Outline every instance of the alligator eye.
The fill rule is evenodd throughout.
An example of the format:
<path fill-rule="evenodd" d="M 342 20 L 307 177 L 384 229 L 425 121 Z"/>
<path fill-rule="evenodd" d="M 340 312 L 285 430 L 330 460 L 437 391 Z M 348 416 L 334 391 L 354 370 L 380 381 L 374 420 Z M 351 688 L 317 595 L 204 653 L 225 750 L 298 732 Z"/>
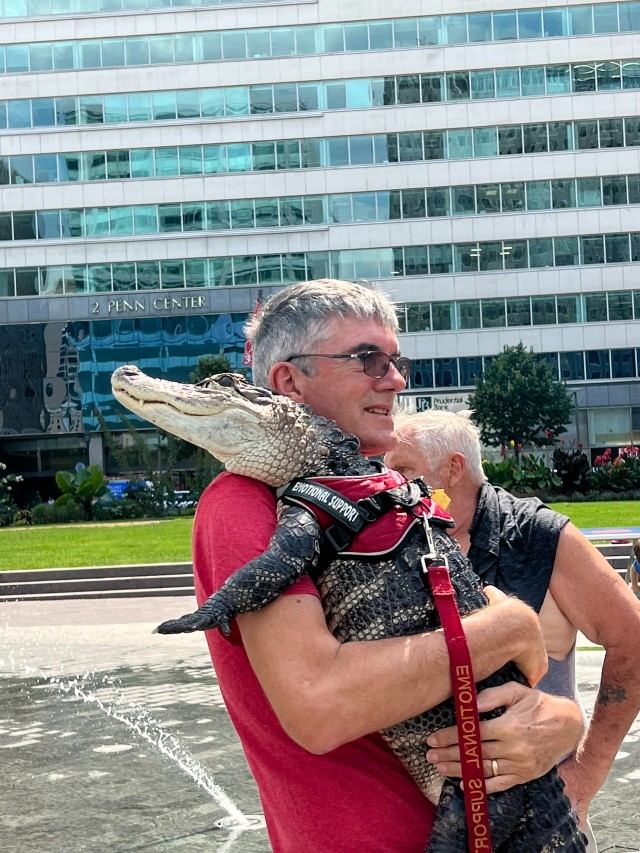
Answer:
<path fill-rule="evenodd" d="M 217 384 L 222 387 L 235 387 L 234 378 L 229 374 L 220 374 L 217 380 Z"/>

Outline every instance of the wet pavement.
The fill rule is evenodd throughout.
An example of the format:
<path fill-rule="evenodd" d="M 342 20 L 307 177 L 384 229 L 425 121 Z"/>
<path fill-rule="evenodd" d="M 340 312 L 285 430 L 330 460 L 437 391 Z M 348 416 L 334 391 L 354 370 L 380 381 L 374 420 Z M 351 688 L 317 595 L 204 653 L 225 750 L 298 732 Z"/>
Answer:
<path fill-rule="evenodd" d="M 188 611 L 195 602 L 187 596 L 98 601 L 16 602 L 0 603 L 0 852 L 5 853 L 120 853 L 177 851 L 231 853 L 266 853 L 270 850 L 261 815 L 259 798 L 235 734 L 228 719 L 202 635 L 160 637 L 150 632 L 162 620 Z M 591 821 L 601 852 L 640 850 L 640 717 L 627 735 L 606 783 L 591 807 Z M 579 638 L 578 672 L 583 700 L 589 709 L 595 698 L 604 653 Z"/>

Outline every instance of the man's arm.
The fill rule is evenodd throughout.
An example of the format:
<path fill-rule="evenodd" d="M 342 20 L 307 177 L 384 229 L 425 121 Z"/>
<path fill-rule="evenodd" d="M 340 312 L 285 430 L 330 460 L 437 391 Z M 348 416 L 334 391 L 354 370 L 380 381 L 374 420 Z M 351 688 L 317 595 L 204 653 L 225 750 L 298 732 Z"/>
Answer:
<path fill-rule="evenodd" d="M 590 801 L 604 783 L 619 747 L 640 708 L 640 668 L 637 664 L 637 650 L 640 639 L 640 602 L 599 552 L 571 523 L 561 533 L 549 589 L 555 601 L 572 624 L 592 641 L 605 647 L 605 655 L 598 694 L 589 726 L 576 752 L 559 767 L 567 788 L 567 793 L 582 820 L 586 817 Z"/>
<path fill-rule="evenodd" d="M 283 727 L 291 737 L 308 750 L 320 754 L 361 736 L 395 724 L 436 705 L 451 695 L 448 655 L 443 633 L 439 630 L 410 637 L 340 644 L 327 629 L 323 611 L 318 599 L 307 595 L 281 597 L 260 612 L 237 617 L 243 642 L 255 672 Z M 546 670 L 546 658 L 535 613 L 517 599 L 508 599 L 496 590 L 493 595 L 495 603 L 463 620 L 477 679 L 486 677 L 509 660 L 515 660 L 531 681 L 536 682 Z"/>

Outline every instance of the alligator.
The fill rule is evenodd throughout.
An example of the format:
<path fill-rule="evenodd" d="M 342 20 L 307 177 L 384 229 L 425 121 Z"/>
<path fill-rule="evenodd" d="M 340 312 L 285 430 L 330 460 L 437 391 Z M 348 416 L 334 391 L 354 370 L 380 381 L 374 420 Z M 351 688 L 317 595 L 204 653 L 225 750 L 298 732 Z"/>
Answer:
<path fill-rule="evenodd" d="M 262 608 L 307 572 L 318 588 L 329 628 L 340 642 L 417 634 L 441 626 L 431 591 L 420 576 L 420 561 L 429 540 L 446 557 L 461 616 L 486 606 L 488 602 L 473 566 L 445 530 L 454 523 L 429 497 L 428 490 L 362 455 L 357 437 L 342 432 L 334 422 L 316 415 L 306 406 L 249 383 L 239 374 L 217 374 L 193 386 L 149 377 L 134 366 L 122 366 L 111 376 L 114 398 L 136 414 L 159 427 L 209 451 L 228 471 L 259 479 L 279 491 L 278 524 L 267 551 L 237 571 L 195 613 L 162 623 L 155 632 L 170 634 L 218 628 L 227 634 L 236 615 Z M 586 839 L 578 827 L 555 767 L 541 778 L 488 797 L 492 844 L 497 853 L 532 853 L 563 849 L 569 853 L 584 852 Z M 426 853 L 464 853 L 469 850 L 463 793 L 459 779 L 442 779 L 425 758 L 425 737 L 439 728 L 455 724 L 454 702 L 449 700 L 426 712 L 380 733 L 426 796 L 436 804 L 436 818 Z M 327 484 L 339 493 L 336 484 L 361 481 L 383 483 L 368 502 L 347 500 L 327 517 L 327 499 L 312 502 Z M 376 506 L 379 514 L 366 528 L 378 542 L 383 537 L 384 510 L 395 513 L 402 535 L 378 549 L 364 545 L 365 533 L 347 530 L 353 510 L 365 516 Z M 510 680 L 527 683 L 515 664 L 508 664 L 478 684 L 478 690 Z"/>

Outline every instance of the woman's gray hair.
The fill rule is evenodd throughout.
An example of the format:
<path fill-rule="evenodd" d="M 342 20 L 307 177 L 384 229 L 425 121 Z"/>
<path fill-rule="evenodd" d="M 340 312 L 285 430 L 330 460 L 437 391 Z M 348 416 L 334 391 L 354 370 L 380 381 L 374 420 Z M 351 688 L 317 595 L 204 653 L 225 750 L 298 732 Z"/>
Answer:
<path fill-rule="evenodd" d="M 276 362 L 285 361 L 298 352 L 314 352 L 317 346 L 331 334 L 331 321 L 352 318 L 375 321 L 395 334 L 399 329 L 396 311 L 386 294 L 371 287 L 356 283 L 332 279 L 321 279 L 298 283 L 285 288 L 269 298 L 257 314 L 248 320 L 244 328 L 245 334 L 252 346 L 254 384 L 267 388 L 270 369 Z M 313 370 L 309 359 L 300 359 L 296 365 L 307 374 Z"/>
<path fill-rule="evenodd" d="M 471 411 L 456 412 L 429 410 L 414 414 L 401 414 L 395 417 L 396 430 L 399 440 L 409 440 L 422 452 L 432 471 L 437 470 L 447 458 L 457 451 L 464 455 L 467 469 L 473 484 L 479 487 L 487 480 L 482 464 L 480 432 L 470 419 Z M 410 438 L 404 438 L 403 433 L 406 428 Z"/>

